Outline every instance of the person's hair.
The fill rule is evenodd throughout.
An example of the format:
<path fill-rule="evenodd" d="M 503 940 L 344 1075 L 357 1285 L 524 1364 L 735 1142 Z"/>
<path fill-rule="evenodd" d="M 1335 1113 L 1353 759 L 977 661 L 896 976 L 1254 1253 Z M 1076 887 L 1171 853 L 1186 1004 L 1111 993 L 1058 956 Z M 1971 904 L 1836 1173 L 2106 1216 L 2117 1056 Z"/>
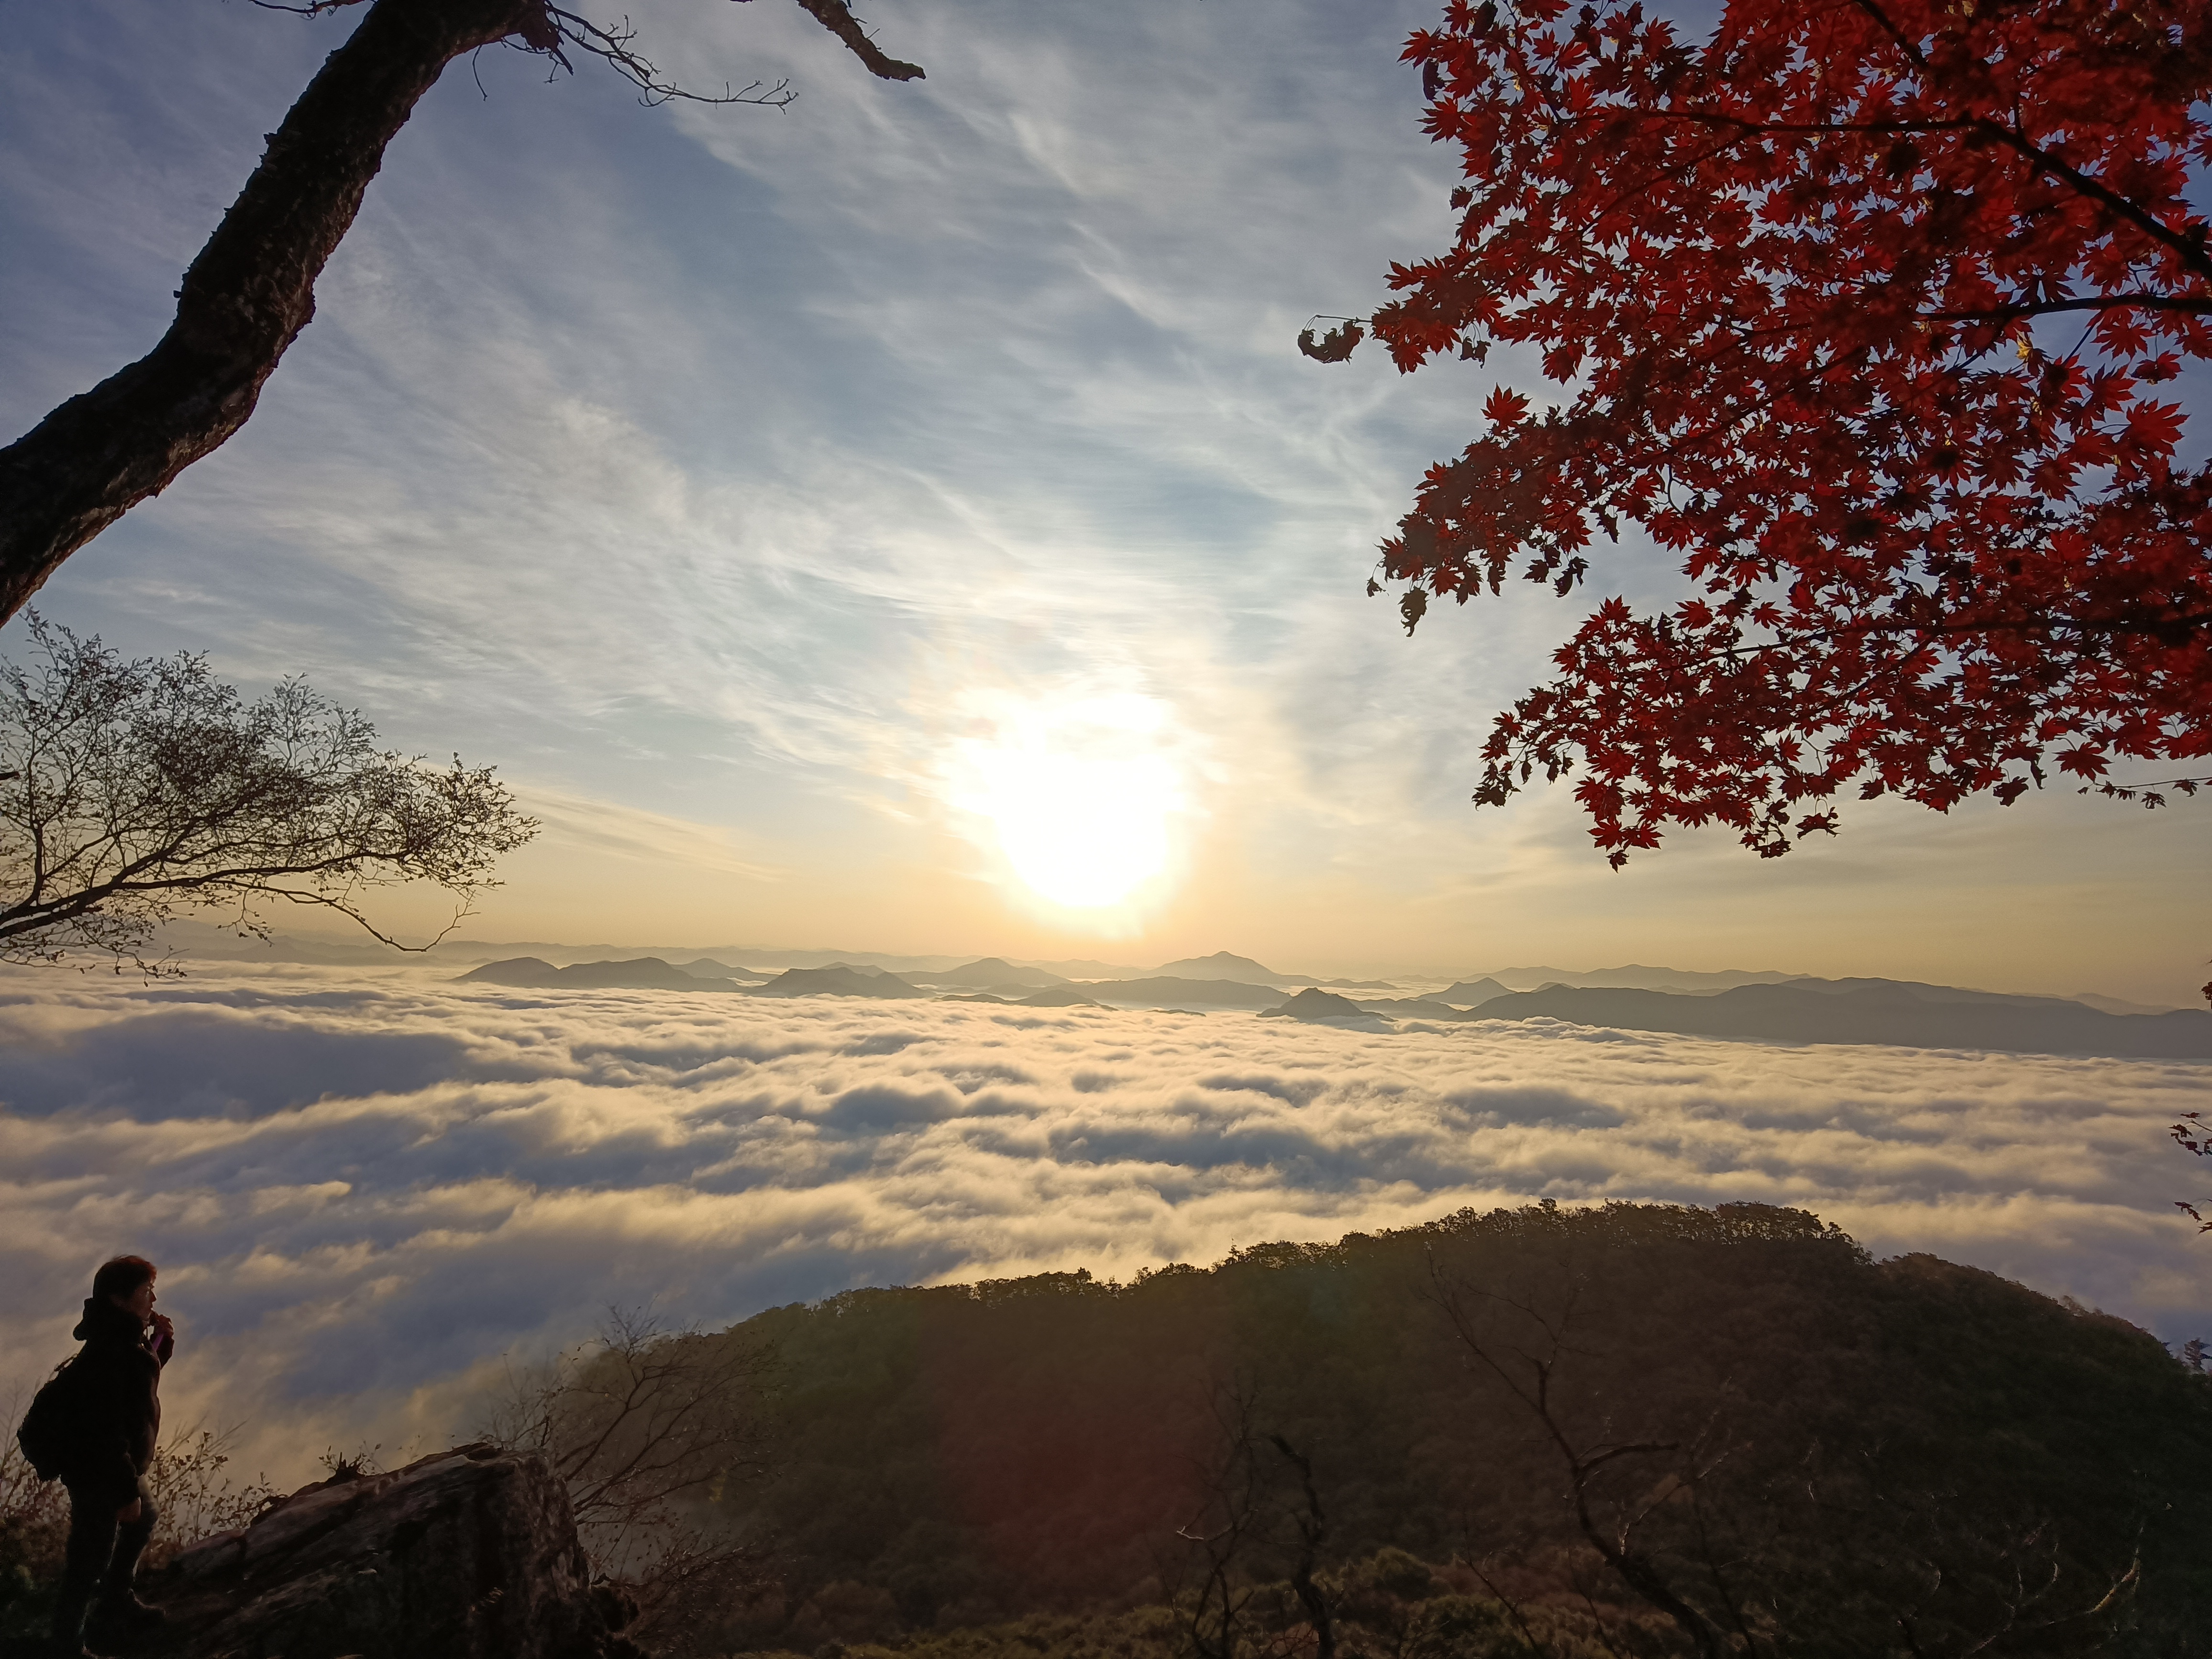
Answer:
<path fill-rule="evenodd" d="M 157 1270 L 154 1263 L 140 1256 L 127 1254 L 110 1260 L 97 1269 L 93 1283 L 93 1296 L 103 1298 L 128 1297 L 142 1286 L 155 1279 Z"/>

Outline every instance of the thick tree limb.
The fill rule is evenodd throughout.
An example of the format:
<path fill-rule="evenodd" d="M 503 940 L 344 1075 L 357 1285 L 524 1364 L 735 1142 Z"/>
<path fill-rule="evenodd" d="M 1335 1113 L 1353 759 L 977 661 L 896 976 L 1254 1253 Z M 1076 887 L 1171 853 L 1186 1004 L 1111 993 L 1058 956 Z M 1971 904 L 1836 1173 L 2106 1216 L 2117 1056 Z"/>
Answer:
<path fill-rule="evenodd" d="M 900 82 L 924 77 L 922 68 L 890 58 L 878 50 L 851 14 L 844 0 L 796 0 L 798 3 L 830 30 L 878 77 Z"/>
<path fill-rule="evenodd" d="M 314 311 L 313 283 L 353 222 L 389 143 L 452 58 L 544 21 L 543 0 L 378 0 L 291 108 L 241 193 L 185 276 L 174 322 L 151 353 L 52 411 L 37 428 L 0 453 L 0 621 L 12 616 L 75 550 L 228 439 L 252 415 L 263 385 Z"/>
<path fill-rule="evenodd" d="M 12 617 L 74 550 L 227 440 L 251 416 L 263 386 L 314 312 L 314 283 L 352 224 L 392 139 L 454 58 L 503 40 L 565 62 L 564 40 L 607 58 L 655 100 L 684 94 L 629 49 L 627 32 L 602 30 L 544 0 L 372 0 L 354 33 L 326 62 L 272 136 L 259 166 L 185 276 L 174 321 L 152 352 L 53 411 L 32 431 L 0 452 L 0 623 Z M 798 0 L 879 77 L 905 81 L 924 73 L 878 51 L 841 0 Z M 313 15 L 363 3 L 360 0 L 257 1 Z M 754 87 L 708 101 L 786 101 L 781 85 L 763 93 Z"/>

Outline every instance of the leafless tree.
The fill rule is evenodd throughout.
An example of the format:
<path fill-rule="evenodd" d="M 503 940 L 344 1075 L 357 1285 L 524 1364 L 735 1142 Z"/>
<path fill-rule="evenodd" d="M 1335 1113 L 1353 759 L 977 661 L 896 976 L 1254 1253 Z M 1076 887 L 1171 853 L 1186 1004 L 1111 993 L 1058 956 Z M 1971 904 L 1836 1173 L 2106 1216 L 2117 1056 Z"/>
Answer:
<path fill-rule="evenodd" d="M 1326 1586 L 1315 1577 L 1321 1550 L 1328 1537 L 1326 1516 L 1310 1460 L 1279 1433 L 1269 1433 L 1268 1443 L 1298 1476 L 1299 1502 L 1290 1510 L 1289 1518 L 1299 1540 L 1290 1578 L 1291 1589 L 1304 1613 L 1314 1637 L 1316 1659 L 1335 1659 L 1337 1643 L 1334 1603 Z"/>
<path fill-rule="evenodd" d="M 1923 1659 L 1997 1650 L 2099 1652 L 2121 1626 L 2141 1578 L 2140 1559 L 2102 1568 L 2069 1559 L 2050 1516 L 2008 1511 L 1995 1494 L 1935 1487 L 1912 1471 L 1887 1466 L 1869 1444 L 1826 1444 L 1809 1425 L 1799 1436 L 1770 1416 L 1764 1443 L 1733 1416 L 1741 1401 L 1724 1378 L 1705 1401 L 1678 1399 L 1662 1413 L 1572 1385 L 1571 1373 L 1595 1357 L 1582 1304 L 1596 1268 L 1565 1253 L 1480 1285 L 1455 1277 L 1431 1258 L 1431 1291 L 1474 1370 L 1489 1376 L 1519 1407 L 1560 1474 L 1573 1531 L 1596 1561 L 1563 1562 L 1562 1582 L 1581 1599 L 1591 1637 L 1613 1654 L 1689 1651 L 1701 1659 L 1774 1659 L 1796 1652 L 1889 1651 Z M 1665 1621 L 1626 1616 L 1620 1590 Z M 1520 1609 L 1480 1574 L 1518 1624 Z"/>
<path fill-rule="evenodd" d="M 1200 1468 L 1199 1509 L 1175 1534 L 1185 1548 L 1160 1568 L 1167 1601 L 1175 1611 L 1184 1647 L 1193 1659 L 1284 1659 L 1308 1646 L 1281 1628 L 1303 1620 L 1310 1632 L 1312 1659 L 1336 1659 L 1338 1646 L 1334 1598 L 1316 1573 L 1328 1528 L 1310 1460 L 1281 1434 L 1261 1427 L 1258 1385 L 1243 1381 L 1216 1385 L 1209 1405 L 1218 1429 L 1211 1459 Z M 1260 1571 L 1278 1564 L 1285 1528 L 1297 1542 L 1288 1549 L 1289 1589 L 1297 1607 L 1273 1604 L 1282 1599 L 1278 1586 L 1261 1602 Z"/>
<path fill-rule="evenodd" d="M 1271 1532 L 1270 1475 L 1254 1419 L 1258 1389 L 1248 1381 L 1216 1386 L 1211 1405 L 1218 1430 L 1212 1457 L 1201 1470 L 1198 1511 L 1176 1529 L 1176 1536 L 1186 1547 L 1173 1562 L 1163 1563 L 1161 1577 L 1168 1601 L 1174 1608 L 1186 1649 L 1194 1659 L 1244 1659 L 1249 1644 L 1246 1614 L 1254 1594 L 1247 1555 Z"/>
<path fill-rule="evenodd" d="M 755 1542 L 733 1536 L 714 1520 L 710 1505 L 730 1484 L 768 1473 L 772 1443 L 762 1407 L 764 1385 L 777 1363 L 772 1351 L 720 1335 L 664 1331 L 644 1316 L 617 1310 L 598 1337 L 541 1366 L 514 1373 L 483 1426 L 485 1438 L 544 1455 L 567 1486 L 582 1539 L 597 1574 L 636 1597 L 641 1632 L 665 1630 L 719 1595 L 743 1594 L 758 1576 L 762 1557 Z"/>
<path fill-rule="evenodd" d="M 227 440 L 251 416 L 263 385 L 313 313 L 315 282 L 354 220 L 388 144 L 449 63 L 486 46 L 505 44 L 568 68 L 572 52 L 599 58 L 636 87 L 647 104 L 687 95 L 636 50 L 629 24 L 605 25 L 542 0 L 260 0 L 272 8 L 315 16 L 367 6 L 350 37 L 331 54 L 269 141 L 261 162 L 182 279 L 173 324 L 148 355 L 52 411 L 36 428 L 0 453 L 0 622 L 14 615 L 70 554 Z M 841 0 L 797 0 L 880 78 L 908 81 L 924 71 L 883 54 Z M 788 87 L 756 85 L 709 97 L 708 101 L 787 102 Z"/>
<path fill-rule="evenodd" d="M 1577 1533 L 1622 1585 L 1673 1622 L 1700 1659 L 1719 1659 L 1729 1653 L 1759 1654 L 1764 1648 L 1734 1596 L 1727 1597 L 1728 1624 L 1743 1630 L 1743 1645 L 1737 1647 L 1685 1595 L 1638 1534 L 1659 1505 L 1686 1499 L 1715 1462 L 1711 1448 L 1667 1442 L 1587 1437 L 1571 1430 L 1553 1397 L 1560 1362 L 1568 1353 L 1579 1288 L 1570 1271 L 1558 1297 L 1547 1299 L 1476 1289 L 1453 1279 L 1432 1258 L 1431 1270 L 1435 1295 L 1467 1354 L 1527 1411 L 1558 1456 Z M 1638 1481 L 1632 1499 L 1609 1501 L 1601 1494 L 1598 1476 L 1615 1465 L 1686 1451 L 1688 1455 L 1652 1479 Z"/>
<path fill-rule="evenodd" d="M 338 913 L 396 948 L 410 949 L 376 927 L 360 908 L 365 889 L 425 880 L 454 895 L 456 924 L 491 878 L 495 859 L 528 841 L 538 830 L 488 769 L 441 768 L 375 747 L 374 726 L 292 678 L 249 705 L 195 653 L 131 660 L 33 614 L 31 665 L 0 659 L 0 962 L 58 962 L 86 951 L 154 973 L 149 946 L 160 923 L 184 911 L 222 905 L 241 932 L 266 935 L 261 908 L 276 900 Z"/>

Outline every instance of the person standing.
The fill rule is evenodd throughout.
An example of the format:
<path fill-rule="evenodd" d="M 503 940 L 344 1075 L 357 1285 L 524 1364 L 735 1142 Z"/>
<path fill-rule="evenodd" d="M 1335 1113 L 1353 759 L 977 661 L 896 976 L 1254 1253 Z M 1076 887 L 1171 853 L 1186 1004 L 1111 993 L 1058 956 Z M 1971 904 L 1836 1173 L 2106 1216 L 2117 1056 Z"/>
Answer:
<path fill-rule="evenodd" d="M 165 1615 L 137 1597 L 132 1586 L 137 1563 L 158 1518 L 144 1479 L 157 1445 L 161 1417 L 159 1380 L 175 1348 L 173 1322 L 155 1311 L 156 1267 L 143 1257 L 123 1255 L 100 1267 L 74 1334 L 85 1346 L 70 1364 L 76 1433 L 59 1475 L 70 1496 L 71 1517 L 64 1573 L 51 1625 L 53 1651 L 71 1659 L 83 1654 L 87 1619 L 97 1607 L 97 1629 L 128 1638 L 161 1626 Z"/>

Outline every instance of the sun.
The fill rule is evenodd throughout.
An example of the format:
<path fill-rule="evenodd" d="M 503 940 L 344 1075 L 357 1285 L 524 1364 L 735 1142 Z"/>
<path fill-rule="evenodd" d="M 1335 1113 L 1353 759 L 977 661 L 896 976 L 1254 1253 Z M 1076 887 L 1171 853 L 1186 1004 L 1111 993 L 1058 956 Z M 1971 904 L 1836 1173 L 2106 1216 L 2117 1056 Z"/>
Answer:
<path fill-rule="evenodd" d="M 1176 860 L 1178 820 L 1187 809 L 1183 773 L 1165 709 L 1155 699 L 1125 695 L 1079 699 L 1053 706 L 1001 710 L 990 736 L 963 744 L 961 804 L 982 821 L 1012 877 L 1039 899 L 1066 911 L 1104 911 L 1127 906 L 1166 877 Z"/>
<path fill-rule="evenodd" d="M 1002 850 L 1017 876 L 1042 897 L 1073 909 L 1120 905 L 1167 866 L 1169 849 L 1167 819 L 1176 787 L 1171 769 L 1158 757 L 1099 758 L 1048 754 L 1008 758 L 994 781 L 988 810 Z"/>

